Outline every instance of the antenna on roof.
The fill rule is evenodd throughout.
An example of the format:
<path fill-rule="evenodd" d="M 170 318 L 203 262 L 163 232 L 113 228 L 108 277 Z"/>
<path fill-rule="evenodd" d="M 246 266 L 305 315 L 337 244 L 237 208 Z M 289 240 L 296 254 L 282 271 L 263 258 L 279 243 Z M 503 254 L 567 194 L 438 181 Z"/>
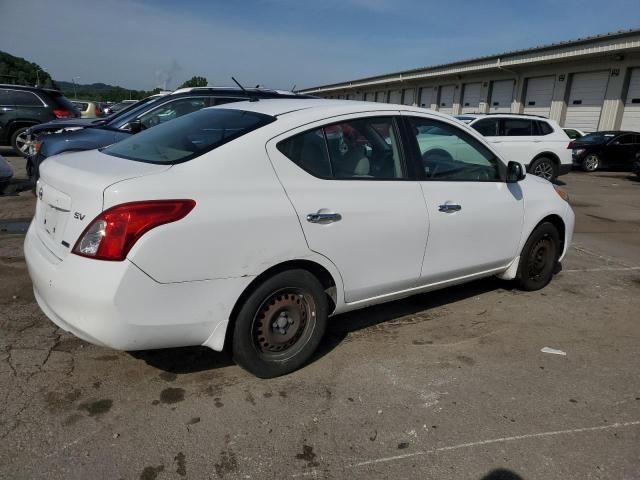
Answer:
<path fill-rule="evenodd" d="M 256 95 L 251 95 L 236 79 L 232 76 L 231 78 L 245 94 L 249 97 L 249 101 L 254 102 L 259 100 Z"/>
<path fill-rule="evenodd" d="M 291 87 L 290 91 L 295 93 L 295 89 L 297 85 L 298 84 L 294 84 L 293 87 Z"/>

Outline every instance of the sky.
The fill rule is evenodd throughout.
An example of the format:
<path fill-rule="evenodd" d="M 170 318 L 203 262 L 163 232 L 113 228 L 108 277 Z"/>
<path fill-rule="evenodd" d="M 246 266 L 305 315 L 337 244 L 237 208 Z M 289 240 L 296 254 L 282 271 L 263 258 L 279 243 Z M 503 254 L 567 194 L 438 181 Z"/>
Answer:
<path fill-rule="evenodd" d="M 289 89 L 296 85 L 298 89 L 499 53 L 597 34 L 640 27 L 640 0 L 632 0 L 389 0 L 54 0 L 0 0 L 0 50 L 36 62 L 55 79 L 83 83 L 101 82 L 136 89 L 175 88 L 194 75 L 206 76 L 210 85 L 232 85 L 232 74 L 245 85 Z"/>

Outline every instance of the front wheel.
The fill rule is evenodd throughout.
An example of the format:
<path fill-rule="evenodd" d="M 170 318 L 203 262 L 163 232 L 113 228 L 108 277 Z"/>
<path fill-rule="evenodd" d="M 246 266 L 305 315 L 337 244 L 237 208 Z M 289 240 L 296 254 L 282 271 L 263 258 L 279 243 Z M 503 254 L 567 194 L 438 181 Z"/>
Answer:
<path fill-rule="evenodd" d="M 20 155 L 24 157 L 28 156 L 30 147 L 32 142 L 32 136 L 26 132 L 31 127 L 24 127 L 18 129 L 12 134 L 11 139 L 11 145 L 16 152 Z"/>
<path fill-rule="evenodd" d="M 583 161 L 582 166 L 583 170 L 587 172 L 593 172 L 597 170 L 600 166 L 600 161 L 599 157 L 595 154 L 589 154 Z"/>
<path fill-rule="evenodd" d="M 534 160 L 530 166 L 530 172 L 535 175 L 545 179 L 549 181 L 553 181 L 557 176 L 557 169 L 555 163 L 551 159 L 544 157 Z"/>
<path fill-rule="evenodd" d="M 306 270 L 289 270 L 270 277 L 256 288 L 247 298 L 237 314 L 233 335 L 232 347 L 234 360 L 242 367 L 260 378 L 271 378 L 283 375 L 299 369 L 309 360 L 323 337 L 326 327 L 328 312 L 326 295 L 322 286 L 316 277 Z"/>
<path fill-rule="evenodd" d="M 560 255 L 560 236 L 556 227 L 552 224 L 548 222 L 544 222 L 537 227 L 532 233 L 526 243 L 521 253 L 516 282 L 521 289 L 527 291 L 533 291 L 538 290 L 546 286 L 550 281 L 554 273 L 557 261 Z"/>

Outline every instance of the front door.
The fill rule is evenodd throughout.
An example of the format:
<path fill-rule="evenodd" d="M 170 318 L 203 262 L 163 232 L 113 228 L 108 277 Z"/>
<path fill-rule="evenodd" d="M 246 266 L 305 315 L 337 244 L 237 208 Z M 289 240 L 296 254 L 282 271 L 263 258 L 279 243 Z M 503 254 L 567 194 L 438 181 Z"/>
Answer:
<path fill-rule="evenodd" d="M 522 231 L 524 207 L 522 193 L 518 184 L 508 184 L 504 181 L 506 168 L 502 161 L 473 136 L 452 124 L 423 117 L 407 116 L 410 148 L 421 165 L 423 176 L 421 184 L 429 216 L 430 231 L 421 276 L 421 284 L 430 284 L 448 281 L 505 267 L 517 256 Z"/>
<path fill-rule="evenodd" d="M 411 179 L 399 143 L 398 127 L 393 116 L 380 115 L 348 117 L 337 123 L 325 122 L 293 131 L 270 141 L 267 146 L 267 152 L 297 214 L 310 249 L 326 257 L 335 264 L 342 277 L 346 302 L 350 303 L 415 287 L 420 275 L 428 231 L 428 217 L 419 183 Z"/>

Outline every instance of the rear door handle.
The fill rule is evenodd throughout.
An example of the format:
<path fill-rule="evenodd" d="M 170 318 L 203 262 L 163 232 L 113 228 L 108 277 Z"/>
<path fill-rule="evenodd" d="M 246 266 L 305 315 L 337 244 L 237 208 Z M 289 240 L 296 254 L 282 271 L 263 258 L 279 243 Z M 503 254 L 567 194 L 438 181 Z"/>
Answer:
<path fill-rule="evenodd" d="M 462 207 L 458 204 L 451 204 L 447 203 L 439 206 L 439 210 L 440 212 L 449 213 L 460 211 Z"/>
<path fill-rule="evenodd" d="M 309 223 L 313 223 L 326 224 L 336 222 L 341 220 L 342 218 L 341 214 L 333 212 L 327 209 L 321 209 L 317 211 L 319 212 L 307 214 L 306 219 Z"/>

